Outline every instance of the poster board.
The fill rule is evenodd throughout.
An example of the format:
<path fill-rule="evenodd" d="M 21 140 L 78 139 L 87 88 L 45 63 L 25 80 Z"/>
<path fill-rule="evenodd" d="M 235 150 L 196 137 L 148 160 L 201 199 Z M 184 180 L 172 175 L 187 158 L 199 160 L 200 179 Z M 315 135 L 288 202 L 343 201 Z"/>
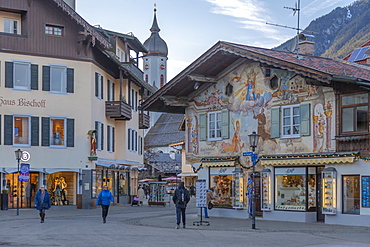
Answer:
<path fill-rule="evenodd" d="M 207 190 L 206 185 L 206 180 L 197 180 L 196 183 L 196 207 L 206 207 L 206 194 Z"/>

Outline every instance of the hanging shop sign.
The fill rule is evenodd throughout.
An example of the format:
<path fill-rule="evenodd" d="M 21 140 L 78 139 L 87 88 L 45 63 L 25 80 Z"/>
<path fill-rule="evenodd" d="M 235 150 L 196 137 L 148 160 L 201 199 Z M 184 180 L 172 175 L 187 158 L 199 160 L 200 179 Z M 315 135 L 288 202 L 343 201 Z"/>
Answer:
<path fill-rule="evenodd" d="M 19 181 L 28 182 L 29 182 L 30 176 L 30 164 L 22 163 L 21 162 L 20 173 L 20 174 L 18 178 Z"/>

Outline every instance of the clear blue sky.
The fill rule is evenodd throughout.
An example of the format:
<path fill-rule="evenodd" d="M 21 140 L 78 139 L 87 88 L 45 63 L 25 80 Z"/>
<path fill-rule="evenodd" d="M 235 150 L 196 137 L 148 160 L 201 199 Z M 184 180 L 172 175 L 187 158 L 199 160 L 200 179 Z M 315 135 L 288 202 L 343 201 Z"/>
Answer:
<path fill-rule="evenodd" d="M 99 25 L 105 29 L 126 33 L 132 32 L 142 43 L 150 36 L 150 29 L 153 19 L 154 2 L 157 6 L 157 16 L 158 24 L 161 30 L 160 35 L 166 42 L 169 48 L 168 61 L 168 80 L 170 80 L 204 52 L 220 40 L 261 47 L 272 48 L 277 46 L 295 35 L 297 31 L 265 24 L 266 22 L 293 27 L 297 27 L 297 15 L 293 16 L 293 11 L 283 7 L 295 7 L 296 0 L 134 0 L 76 0 L 76 10 L 82 17 L 92 25 Z M 354 0 L 301 0 L 300 26 L 303 30 L 313 20 L 330 12 L 337 7 L 344 7 L 354 2 Z"/>

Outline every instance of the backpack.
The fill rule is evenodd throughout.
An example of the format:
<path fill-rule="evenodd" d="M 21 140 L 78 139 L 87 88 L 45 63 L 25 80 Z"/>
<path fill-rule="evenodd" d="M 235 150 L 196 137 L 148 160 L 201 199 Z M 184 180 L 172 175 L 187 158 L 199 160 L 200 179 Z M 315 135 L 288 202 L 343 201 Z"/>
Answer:
<path fill-rule="evenodd" d="M 185 204 L 185 194 L 183 189 L 180 189 L 179 192 L 179 197 L 177 201 L 178 204 Z"/>

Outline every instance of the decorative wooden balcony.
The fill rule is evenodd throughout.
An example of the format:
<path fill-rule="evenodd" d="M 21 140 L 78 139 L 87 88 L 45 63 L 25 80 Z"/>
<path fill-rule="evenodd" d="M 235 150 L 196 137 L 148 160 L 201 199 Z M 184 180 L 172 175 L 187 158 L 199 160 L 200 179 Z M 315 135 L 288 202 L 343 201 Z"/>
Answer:
<path fill-rule="evenodd" d="M 148 129 L 150 126 L 150 116 L 143 113 L 140 113 L 139 116 L 139 129 Z"/>
<path fill-rule="evenodd" d="M 336 146 L 337 152 L 359 152 L 363 156 L 369 157 L 370 153 L 370 134 L 365 134 L 357 135 L 359 134 L 355 135 L 338 136 L 335 138 L 336 142 Z"/>
<path fill-rule="evenodd" d="M 133 75 L 137 77 L 138 78 L 143 79 L 143 74 L 144 74 L 134 63 L 130 62 L 123 62 L 121 65 L 129 72 Z"/>
<path fill-rule="evenodd" d="M 106 101 L 105 108 L 107 118 L 108 117 L 113 118 L 117 120 L 130 120 L 132 117 L 132 110 L 130 105 L 122 101 Z"/>

